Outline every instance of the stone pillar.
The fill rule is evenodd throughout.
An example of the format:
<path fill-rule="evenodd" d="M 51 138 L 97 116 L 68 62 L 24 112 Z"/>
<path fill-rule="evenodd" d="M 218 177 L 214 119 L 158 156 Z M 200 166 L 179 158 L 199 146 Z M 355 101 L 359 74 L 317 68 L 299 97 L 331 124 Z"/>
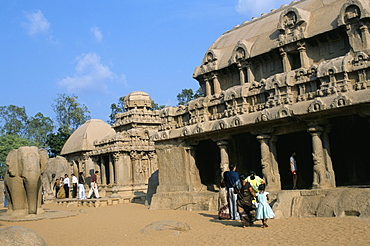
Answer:
<path fill-rule="evenodd" d="M 218 140 L 217 145 L 220 149 L 220 153 L 221 161 L 220 165 L 221 173 L 221 177 L 222 179 L 225 171 L 229 171 L 229 158 L 227 150 L 227 146 L 228 142 L 226 141 L 219 141 Z"/>
<path fill-rule="evenodd" d="M 157 154 L 153 151 L 152 151 L 148 153 L 148 155 L 150 163 L 150 175 L 154 173 L 154 172 L 158 170 Z"/>
<path fill-rule="evenodd" d="M 106 175 L 106 169 L 103 155 L 101 158 L 101 168 L 100 166 L 101 172 L 101 183 L 102 185 L 106 185 L 107 184 Z"/>
<path fill-rule="evenodd" d="M 238 66 L 239 74 L 240 81 L 240 85 L 246 84 L 245 83 L 245 76 L 243 68 L 241 64 L 240 63 L 236 66 Z"/>
<path fill-rule="evenodd" d="M 367 26 L 368 25 L 362 25 L 360 28 L 361 34 L 361 38 L 363 45 L 363 49 L 368 50 L 370 47 L 369 48 L 370 42 L 370 37 L 369 30 Z"/>
<path fill-rule="evenodd" d="M 122 168 L 122 184 L 125 185 L 131 185 L 133 184 L 132 167 L 131 158 L 129 153 L 125 152 L 124 154 L 123 152 L 122 163 L 123 163 Z"/>
<path fill-rule="evenodd" d="M 115 182 L 114 176 L 115 176 L 114 172 L 115 172 L 113 164 L 113 159 L 111 153 L 109 156 L 109 184 L 113 185 Z"/>
<path fill-rule="evenodd" d="M 278 183 L 272 170 L 271 155 L 271 153 L 269 145 L 269 141 L 271 136 L 267 134 L 261 134 L 257 136 L 257 140 L 260 142 L 261 146 L 261 160 L 262 170 L 263 176 L 267 185 L 266 189 L 271 190 L 279 190 L 280 188 L 280 183 Z"/>
<path fill-rule="evenodd" d="M 313 125 L 308 128 L 308 132 L 310 133 L 312 137 L 313 157 L 314 166 L 313 167 L 314 174 L 313 179 L 313 188 L 321 189 L 323 188 L 327 188 L 331 187 L 330 184 L 329 180 L 327 178 L 327 171 L 325 165 L 322 141 L 320 137 L 323 131 L 323 128 L 317 125 Z"/>
<path fill-rule="evenodd" d="M 116 184 L 118 185 L 121 184 L 121 172 L 120 172 L 122 164 L 122 154 L 118 152 L 117 152 L 113 154 L 114 164 L 115 185 Z"/>
<path fill-rule="evenodd" d="M 247 70 L 247 76 L 248 82 L 253 82 L 254 80 L 254 75 L 251 69 L 251 64 L 249 61 L 246 66 Z"/>
<path fill-rule="evenodd" d="M 297 43 L 298 47 L 298 50 L 300 54 L 300 57 L 301 67 L 308 68 L 309 66 L 309 59 L 306 52 L 305 43 L 303 42 L 299 42 Z"/>
<path fill-rule="evenodd" d="M 271 136 L 269 143 L 271 154 L 271 168 L 273 175 L 272 180 L 273 178 L 273 183 L 275 184 L 272 188 L 276 190 L 281 190 L 281 182 L 279 168 L 277 160 L 277 140 L 277 136 L 273 135 L 274 136 Z"/>
<path fill-rule="evenodd" d="M 331 128 L 330 130 L 330 126 L 326 126 L 324 131 L 322 134 L 323 150 L 324 154 L 324 158 L 326 166 L 326 169 L 328 173 L 328 178 L 330 182 L 331 187 L 336 187 L 335 174 L 332 163 L 331 157 L 329 135 Z"/>
<path fill-rule="evenodd" d="M 189 191 L 198 191 L 202 188 L 200 176 L 199 171 L 196 165 L 195 155 L 196 153 L 196 148 L 192 146 L 184 148 L 186 149 L 187 156 L 188 172 Z"/>
<path fill-rule="evenodd" d="M 282 58 L 282 60 L 284 72 L 288 72 L 291 71 L 291 66 L 289 60 L 289 59 L 286 52 L 285 52 L 283 48 L 280 48 L 280 54 Z"/>
<path fill-rule="evenodd" d="M 213 93 L 211 93 L 211 88 L 209 80 L 206 78 L 204 79 L 205 83 L 205 96 L 209 96 Z"/>
<path fill-rule="evenodd" d="M 216 94 L 220 94 L 221 92 L 220 82 L 219 81 L 216 74 L 215 74 L 212 76 L 214 88 L 214 93 Z"/>

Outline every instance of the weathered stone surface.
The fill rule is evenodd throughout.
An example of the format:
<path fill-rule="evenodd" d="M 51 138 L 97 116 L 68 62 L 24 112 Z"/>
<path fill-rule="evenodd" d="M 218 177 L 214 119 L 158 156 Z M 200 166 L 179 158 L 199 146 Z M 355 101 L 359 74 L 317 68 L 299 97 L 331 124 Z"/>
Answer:
<path fill-rule="evenodd" d="M 157 231 L 166 231 L 170 230 L 171 231 L 186 232 L 190 230 L 191 229 L 189 225 L 183 222 L 175 221 L 158 221 L 150 224 L 141 230 L 142 233 L 151 233 Z"/>
<path fill-rule="evenodd" d="M 61 178 L 59 177 L 64 177 L 64 175 L 69 173 L 70 171 L 70 166 L 65 158 L 61 156 L 58 156 L 54 158 L 50 158 L 48 162 L 45 170 L 42 175 L 42 180 L 44 191 L 44 197 L 47 198 L 51 198 L 55 197 L 55 190 L 53 190 L 53 187 L 55 183 L 55 180 Z"/>
<path fill-rule="evenodd" d="M 1 228 L 0 231 L 0 246 L 47 246 L 46 242 L 35 232 L 32 230 L 27 228 L 14 226 L 16 227 L 9 227 Z"/>

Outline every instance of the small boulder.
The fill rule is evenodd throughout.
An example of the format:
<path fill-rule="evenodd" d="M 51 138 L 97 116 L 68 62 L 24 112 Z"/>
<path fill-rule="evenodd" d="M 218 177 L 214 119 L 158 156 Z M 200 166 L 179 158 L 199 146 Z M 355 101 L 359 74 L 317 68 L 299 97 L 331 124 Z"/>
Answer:
<path fill-rule="evenodd" d="M 141 230 L 142 233 L 149 233 L 153 231 L 160 231 L 171 230 L 181 232 L 186 232 L 190 230 L 190 226 L 187 224 L 183 222 L 175 221 L 158 221 L 150 224 Z"/>
<path fill-rule="evenodd" d="M 9 227 L 1 228 L 0 231 L 0 246 L 10 246 L 8 245 L 17 246 L 47 246 L 46 242 L 40 237 L 37 233 L 30 229 L 22 227 L 15 226 L 13 227 Z"/>

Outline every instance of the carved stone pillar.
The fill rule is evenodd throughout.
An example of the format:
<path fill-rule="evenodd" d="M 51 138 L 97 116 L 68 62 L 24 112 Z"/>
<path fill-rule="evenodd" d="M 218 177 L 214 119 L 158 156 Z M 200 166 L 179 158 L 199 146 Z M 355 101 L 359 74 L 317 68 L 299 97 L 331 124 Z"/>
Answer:
<path fill-rule="evenodd" d="M 271 155 L 271 168 L 273 175 L 273 182 L 275 185 L 270 188 L 270 191 L 272 187 L 275 190 L 281 190 L 281 182 L 279 168 L 277 160 L 277 136 L 273 135 L 270 139 L 269 144 Z"/>
<path fill-rule="evenodd" d="M 370 49 L 369 44 L 370 46 L 370 37 L 369 30 L 367 26 L 367 24 L 366 26 L 365 24 L 360 27 L 361 35 L 361 39 L 363 43 L 363 49 L 367 50 Z"/>
<path fill-rule="evenodd" d="M 196 156 L 196 148 L 192 146 L 185 148 L 187 153 L 188 175 L 189 191 L 199 191 L 201 188 L 202 187 L 201 182 L 199 171 L 196 165 L 195 154 Z"/>
<path fill-rule="evenodd" d="M 211 88 L 209 80 L 206 78 L 204 79 L 205 85 L 205 94 L 206 96 L 210 96 L 211 94 Z"/>
<path fill-rule="evenodd" d="M 324 158 L 326 166 L 327 174 L 328 172 L 328 177 L 331 187 L 336 187 L 335 174 L 332 163 L 331 156 L 330 147 L 330 143 L 328 134 L 330 133 L 330 126 L 326 126 L 324 131 L 322 134 L 323 150 L 324 154 Z"/>
<path fill-rule="evenodd" d="M 239 74 L 240 81 L 240 85 L 243 85 L 245 82 L 245 77 L 244 70 L 241 64 L 240 63 L 236 66 L 238 66 Z"/>
<path fill-rule="evenodd" d="M 108 171 L 109 175 L 109 184 L 113 185 L 115 182 L 114 176 L 115 176 L 114 172 L 115 172 L 113 164 L 112 156 L 110 153 L 109 158 L 109 173 Z"/>
<path fill-rule="evenodd" d="M 303 42 L 299 42 L 297 43 L 298 47 L 298 50 L 300 54 L 300 57 L 301 67 L 308 68 L 309 66 L 309 59 L 306 52 L 305 43 Z"/>
<path fill-rule="evenodd" d="M 220 153 L 221 161 L 220 165 L 221 173 L 221 177 L 223 177 L 225 171 L 229 171 L 229 158 L 227 150 L 227 146 L 228 142 L 226 141 L 219 141 L 218 140 L 217 145 L 220 149 Z"/>
<path fill-rule="evenodd" d="M 129 154 L 130 153 L 125 152 L 124 154 L 123 152 L 123 157 L 122 164 L 123 162 L 122 169 L 122 184 L 125 185 L 131 185 L 133 184 L 132 167 L 131 158 Z"/>
<path fill-rule="evenodd" d="M 275 182 L 277 181 L 273 172 L 272 167 L 271 157 L 271 153 L 269 145 L 269 141 L 271 136 L 267 134 L 262 134 L 257 136 L 257 140 L 260 142 L 261 146 L 261 157 L 262 173 L 268 188 L 266 189 L 271 190 L 279 190 L 280 188 L 280 184 Z"/>
<path fill-rule="evenodd" d="M 122 165 L 122 155 L 118 152 L 117 152 L 113 154 L 114 166 L 115 184 L 119 185 L 120 183 L 121 185 L 121 174 L 120 170 Z"/>
<path fill-rule="evenodd" d="M 101 158 L 101 163 L 100 167 L 101 171 L 101 183 L 102 185 L 106 185 L 107 184 L 106 175 L 106 169 L 103 155 Z"/>
<path fill-rule="evenodd" d="M 310 133 L 312 137 L 313 157 L 314 166 L 313 167 L 314 174 L 313 179 L 313 188 L 328 188 L 330 187 L 330 183 L 328 179 L 327 178 L 327 171 L 325 165 L 324 155 L 323 150 L 323 146 L 322 141 L 320 137 L 322 133 L 323 129 L 323 128 L 317 125 L 313 125 L 308 128 L 308 132 Z"/>
<path fill-rule="evenodd" d="M 282 60 L 284 72 L 288 72 L 291 71 L 291 67 L 287 53 L 285 52 L 283 48 L 280 48 L 280 54 L 282 58 Z"/>
<path fill-rule="evenodd" d="M 215 74 L 212 76 L 214 88 L 214 93 L 216 94 L 220 94 L 221 92 L 220 82 L 219 81 L 216 74 Z"/>
<path fill-rule="evenodd" d="M 254 80 L 254 75 L 251 68 L 251 64 L 249 61 L 246 65 L 247 73 L 247 78 L 248 82 L 253 82 Z"/>

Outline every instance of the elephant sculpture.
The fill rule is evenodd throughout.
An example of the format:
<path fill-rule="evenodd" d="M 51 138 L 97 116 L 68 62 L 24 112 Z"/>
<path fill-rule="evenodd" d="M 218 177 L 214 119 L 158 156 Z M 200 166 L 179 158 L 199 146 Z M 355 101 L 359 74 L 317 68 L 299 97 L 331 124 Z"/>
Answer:
<path fill-rule="evenodd" d="M 58 156 L 54 158 L 50 158 L 48 162 L 45 170 L 42 175 L 42 181 L 44 189 L 44 196 L 46 193 L 46 198 L 53 198 L 55 197 L 55 193 L 53 192 L 53 188 L 55 181 L 55 179 L 62 177 L 64 177 L 65 174 L 69 174 L 69 164 L 65 158 L 61 156 Z"/>
<path fill-rule="evenodd" d="M 6 161 L 7 168 L 4 179 L 5 191 L 8 201 L 8 214 L 12 216 L 25 216 L 29 214 L 35 214 L 44 213 L 41 208 L 42 194 L 42 190 L 41 173 L 45 170 L 48 159 L 47 151 L 34 146 L 25 146 L 11 150 L 7 156 Z"/>

